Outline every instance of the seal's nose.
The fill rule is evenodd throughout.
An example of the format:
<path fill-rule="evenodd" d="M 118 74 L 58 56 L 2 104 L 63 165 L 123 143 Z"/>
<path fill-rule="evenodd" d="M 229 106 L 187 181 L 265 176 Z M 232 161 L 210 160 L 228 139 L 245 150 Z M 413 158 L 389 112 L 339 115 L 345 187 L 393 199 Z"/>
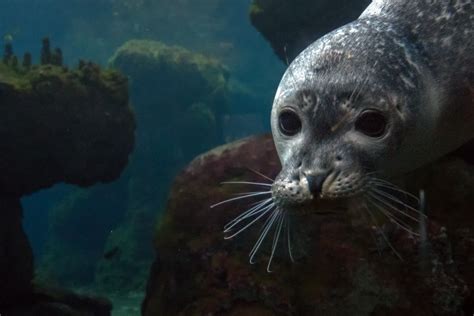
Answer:
<path fill-rule="evenodd" d="M 323 172 L 313 173 L 307 173 L 306 172 L 305 177 L 308 183 L 309 191 L 315 196 L 319 196 L 321 193 L 324 182 L 329 175 L 331 171 L 321 171 Z"/>

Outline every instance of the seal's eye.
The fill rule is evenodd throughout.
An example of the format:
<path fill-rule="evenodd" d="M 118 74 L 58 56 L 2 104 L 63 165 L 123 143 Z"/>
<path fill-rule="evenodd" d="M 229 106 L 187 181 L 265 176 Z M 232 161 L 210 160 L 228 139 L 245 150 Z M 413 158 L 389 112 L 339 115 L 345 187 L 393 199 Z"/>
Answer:
<path fill-rule="evenodd" d="M 301 121 L 297 114 L 294 111 L 290 110 L 283 110 L 279 115 L 279 128 L 281 132 L 282 133 L 287 136 L 293 136 L 300 132 L 302 125 Z"/>
<path fill-rule="evenodd" d="M 377 111 L 373 110 L 367 110 L 360 115 L 355 123 L 355 127 L 357 131 L 361 132 L 366 135 L 372 137 L 381 137 L 385 133 L 387 124 L 387 120 L 385 116 L 381 113 Z"/>

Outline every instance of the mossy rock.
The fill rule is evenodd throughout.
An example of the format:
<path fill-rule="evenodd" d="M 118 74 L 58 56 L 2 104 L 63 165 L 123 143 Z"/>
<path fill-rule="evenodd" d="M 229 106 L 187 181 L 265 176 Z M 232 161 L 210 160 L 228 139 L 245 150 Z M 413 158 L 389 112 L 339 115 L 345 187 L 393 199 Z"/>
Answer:
<path fill-rule="evenodd" d="M 386 244 L 377 251 L 372 226 L 364 220 L 362 205 L 353 200 L 349 208 L 329 202 L 317 204 L 320 209 L 339 210 L 325 215 L 309 214 L 292 214 L 291 221 L 293 264 L 288 256 L 287 239 L 281 238 L 272 265 L 272 273 L 266 272 L 274 231 L 270 231 L 269 235 L 260 248 L 254 264 L 249 264 L 249 253 L 258 237 L 265 218 L 236 238 L 224 241 L 223 226 L 258 200 L 242 200 L 211 208 L 214 203 L 233 197 L 235 193 L 250 191 L 242 187 L 219 185 L 225 181 L 244 181 L 263 182 L 267 180 L 250 170 L 257 170 L 272 179 L 279 171 L 280 167 L 271 136 L 249 138 L 219 147 L 196 158 L 175 180 L 164 216 L 158 224 L 155 239 L 156 258 L 152 267 L 143 308 L 144 315 L 243 315 L 254 313 L 266 315 L 458 315 L 465 311 L 472 313 L 474 302 L 470 289 L 474 286 L 474 276 L 472 269 L 474 238 L 472 213 L 474 168 L 457 158 L 449 157 L 397 180 L 409 187 L 423 188 L 427 191 L 429 221 L 427 225 L 429 252 L 422 250 L 428 245 L 401 229 L 390 229 L 389 221 L 384 228 L 392 246 L 402 256 L 401 261 Z"/>
<path fill-rule="evenodd" d="M 1 149 L 4 154 L 0 158 L 0 192 L 19 196 L 49 187 L 58 182 L 87 186 L 100 182 L 109 182 L 115 180 L 124 169 L 134 145 L 135 119 L 128 102 L 128 93 L 127 80 L 116 71 L 102 69 L 91 63 L 86 63 L 79 69 L 69 70 L 61 66 L 48 65 L 32 66 L 30 70 L 19 69 L 0 63 L 0 138 L 3 139 Z"/>
<path fill-rule="evenodd" d="M 220 97 L 219 94 L 225 92 L 229 74 L 225 66 L 215 59 L 188 50 L 178 46 L 169 46 L 161 42 L 145 40 L 131 40 L 119 48 L 109 62 L 112 67 L 119 69 L 131 78 L 132 89 L 136 95 L 149 89 L 157 93 L 155 97 L 159 108 L 166 109 L 167 113 L 181 112 L 196 102 L 206 102 L 214 111 L 221 107 L 225 107 L 225 103 L 219 104 L 207 101 Z"/>

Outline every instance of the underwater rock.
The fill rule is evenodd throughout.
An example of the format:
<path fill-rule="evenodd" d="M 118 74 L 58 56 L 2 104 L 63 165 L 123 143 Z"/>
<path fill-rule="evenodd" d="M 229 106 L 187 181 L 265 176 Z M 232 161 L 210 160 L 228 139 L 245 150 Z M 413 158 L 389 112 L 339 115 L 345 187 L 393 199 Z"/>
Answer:
<path fill-rule="evenodd" d="M 102 70 L 97 66 L 90 63 L 81 70 L 67 70 L 62 67 L 50 65 L 34 66 L 28 71 L 16 70 L 11 66 L 0 63 L 0 140 L 2 138 L 0 162 L 0 193 L 19 196 L 49 187 L 56 183 L 61 182 L 83 186 L 89 186 L 98 182 L 110 182 L 117 178 L 128 162 L 128 157 L 134 147 L 134 133 L 135 125 L 134 116 L 128 103 L 128 90 L 126 78 L 113 70 Z"/>
<path fill-rule="evenodd" d="M 171 47 L 159 42 L 151 41 L 134 40 L 124 44 L 110 60 L 110 65 L 118 69 L 130 78 L 132 99 L 138 124 L 135 151 L 126 172 L 127 176 L 119 180 L 123 188 L 119 198 L 112 187 L 109 194 L 120 200 L 126 210 L 114 215 L 122 221 L 110 229 L 96 230 L 111 232 L 105 236 L 90 236 L 95 240 L 94 244 L 102 248 L 102 254 L 119 246 L 121 255 L 109 259 L 97 256 L 97 252 L 88 257 L 87 266 L 96 265 L 95 275 L 96 285 L 106 290 L 116 289 L 137 291 L 144 289 L 148 272 L 153 256 L 153 249 L 151 243 L 156 216 L 162 209 L 168 193 L 170 183 L 177 172 L 196 155 L 205 151 L 222 142 L 221 129 L 221 116 L 227 111 L 227 70 L 222 64 L 215 60 L 179 47 Z M 100 196 L 92 196 L 79 202 L 74 207 L 87 209 L 89 203 L 98 203 Z M 86 253 L 91 247 L 81 243 L 84 249 L 81 253 Z M 57 233 L 54 239 L 65 240 Z M 66 211 L 74 218 L 74 211 Z M 71 245 L 80 244 L 71 240 Z M 69 266 L 80 268 L 80 264 Z M 76 282 L 84 281 L 83 277 Z"/>
<path fill-rule="evenodd" d="M 1 196 L 0 201 L 0 212 L 1 216 L 0 225 L 0 314 L 11 316 L 35 316 L 39 315 L 80 316 L 92 315 L 97 316 L 109 316 L 112 308 L 111 303 L 104 299 L 79 295 L 67 290 L 57 288 L 46 288 L 34 285 L 32 281 L 34 276 L 33 255 L 27 238 L 22 228 L 22 207 L 18 198 Z"/>
<path fill-rule="evenodd" d="M 134 146 L 135 118 L 129 105 L 127 79 L 116 71 L 103 69 L 89 62 L 82 69 L 70 70 L 58 65 L 63 61 L 60 50 L 55 51 L 55 64 L 31 65 L 31 54 L 26 54 L 21 67 L 11 45 L 6 45 L 4 61 L 0 65 L 0 133 L 2 154 L 0 158 L 0 315 L 110 315 L 110 304 L 69 294 L 56 300 L 48 295 L 39 295 L 33 287 L 33 253 L 21 225 L 22 213 L 20 197 L 61 182 L 83 186 L 90 186 L 99 182 L 109 182 L 118 178 L 128 161 L 128 157 Z M 43 50 L 45 55 L 50 42 L 45 40 Z M 84 227 L 80 227 L 83 236 Z"/>
<path fill-rule="evenodd" d="M 110 61 L 110 65 L 127 75 L 130 79 L 132 93 L 131 97 L 135 106 L 137 119 L 140 124 L 137 133 L 137 144 L 131 173 L 137 188 L 137 194 L 141 195 L 145 194 L 147 199 L 159 198 L 153 185 L 158 181 L 167 187 L 176 172 L 197 155 L 223 142 L 222 131 L 222 118 L 227 110 L 227 89 L 228 73 L 224 65 L 213 59 L 187 50 L 181 47 L 169 46 L 156 41 L 132 40 L 120 47 Z"/>
<path fill-rule="evenodd" d="M 98 297 L 92 297 L 85 295 L 80 295 L 68 290 L 50 287 L 35 287 L 32 294 L 29 295 L 30 302 L 15 306 L 0 308 L 1 315 L 16 316 L 38 316 L 42 315 L 49 316 L 111 316 L 112 305 L 107 299 Z"/>
<path fill-rule="evenodd" d="M 224 181 L 266 181 L 250 168 L 272 177 L 279 172 L 279 164 L 270 135 L 245 139 L 213 150 L 197 158 L 175 179 L 165 214 L 156 227 L 155 247 L 158 255 L 151 269 L 146 298 L 142 307 L 144 315 L 268 315 L 450 315 L 471 314 L 474 308 L 472 292 L 474 285 L 473 263 L 474 257 L 474 246 L 472 206 L 474 202 L 474 167 L 456 158 L 448 157 L 399 180 L 407 183 L 409 187 L 422 188 L 427 192 L 429 221 L 426 227 L 428 235 L 427 241 L 420 240 L 399 229 L 390 229 L 389 222 L 384 227 L 392 245 L 404 260 L 399 259 L 387 244 L 376 235 L 377 244 L 373 236 L 376 231 L 365 221 L 355 204 L 350 210 L 331 212 L 322 216 L 308 214 L 292 218 L 291 232 L 294 236 L 292 246 L 295 263 L 290 263 L 284 238 L 272 265 L 273 274 L 266 271 L 272 240 L 267 240 L 262 246 L 255 264 L 249 264 L 249 253 L 258 236 L 261 225 L 257 225 L 245 233 L 232 240 L 223 240 L 223 226 L 256 200 L 227 204 L 210 209 L 210 205 L 229 198 L 235 193 L 253 191 L 242 187 L 218 185 Z"/>
<path fill-rule="evenodd" d="M 86 189 L 74 189 L 48 211 L 48 225 L 47 238 L 44 251 L 38 263 L 36 279 L 54 282 L 63 286 L 73 286 L 89 284 L 93 283 L 97 262 L 103 255 L 105 242 L 122 220 L 127 208 L 125 203 L 127 195 L 127 187 L 123 185 L 122 180 L 106 185 L 99 185 Z M 87 233 L 83 232 L 87 226 Z"/>
<path fill-rule="evenodd" d="M 0 195 L 0 306 L 13 305 L 20 305 L 27 302 L 32 289 L 31 281 L 34 273 L 32 250 L 22 227 L 22 208 L 18 198 Z"/>
<path fill-rule="evenodd" d="M 278 57 L 285 62 L 290 62 L 305 48 L 310 44 L 323 35 L 357 18 L 368 5 L 372 1 L 368 0 L 316 0 L 312 1 L 302 0 L 253 0 L 250 9 L 250 19 L 253 25 L 270 43 Z"/>
<path fill-rule="evenodd" d="M 215 59 L 193 52 L 178 46 L 169 46 L 157 41 L 139 40 L 131 40 L 120 47 L 110 61 L 110 65 L 132 78 L 131 83 L 132 96 L 134 103 L 141 104 L 137 109 L 138 118 L 147 126 L 153 121 L 154 126 L 162 133 L 162 139 L 169 137 L 174 141 L 180 141 L 179 137 L 189 137 L 193 134 L 206 140 L 197 143 L 189 141 L 185 144 L 179 144 L 185 156 L 190 157 L 209 149 L 218 141 L 222 139 L 221 130 L 222 116 L 227 110 L 227 103 L 226 96 L 229 73 L 225 66 Z M 148 121 L 139 115 L 145 112 L 141 107 L 149 107 L 146 112 Z"/>
<path fill-rule="evenodd" d="M 110 185 L 83 190 L 75 190 L 49 211 L 49 230 L 44 254 L 40 263 L 40 277 L 54 280 L 62 284 L 94 285 L 105 291 L 144 291 L 147 275 L 153 256 L 153 248 L 151 244 L 156 216 L 163 208 L 171 182 L 177 171 L 198 154 L 221 143 L 218 116 L 227 109 L 227 70 L 222 64 L 210 58 L 179 47 L 171 47 L 159 42 L 134 40 L 126 43 L 118 49 L 110 61 L 111 66 L 119 70 L 130 78 L 132 101 L 137 122 L 136 146 L 130 162 L 124 174 L 117 182 Z M 88 64 L 80 60 L 78 68 L 87 72 Z M 88 234 L 81 233 L 82 227 L 89 227 Z M 120 249 L 112 252 L 120 255 L 106 256 L 112 249 Z"/>
<path fill-rule="evenodd" d="M 103 257 L 97 264 L 95 276 L 97 285 L 101 288 L 108 292 L 125 292 L 130 291 L 143 292 L 146 286 L 146 282 L 153 253 L 151 242 L 153 235 L 154 222 L 156 217 L 156 209 L 143 207 L 142 209 L 132 209 L 127 212 L 122 222 L 108 236 Z"/>

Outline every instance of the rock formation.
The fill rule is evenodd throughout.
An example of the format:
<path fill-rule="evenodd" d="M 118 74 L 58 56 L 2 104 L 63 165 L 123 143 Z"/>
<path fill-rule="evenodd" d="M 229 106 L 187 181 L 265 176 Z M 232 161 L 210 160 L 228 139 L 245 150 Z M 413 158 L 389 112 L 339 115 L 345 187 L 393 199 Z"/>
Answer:
<path fill-rule="evenodd" d="M 157 257 L 151 271 L 143 312 L 145 316 L 186 314 L 249 315 L 459 315 L 463 312 L 472 313 L 474 306 L 472 291 L 474 286 L 473 261 L 474 238 L 472 209 L 474 184 L 474 167 L 455 157 L 447 157 L 397 181 L 404 184 L 416 194 L 415 189 L 423 188 L 427 195 L 427 208 L 429 220 L 426 226 L 428 239 L 423 241 L 385 221 L 383 227 L 392 245 L 401 256 L 401 261 L 363 215 L 357 205 L 350 205 L 349 209 L 320 216 L 308 214 L 292 218 L 294 264 L 289 259 L 284 237 L 273 264 L 273 273 L 267 273 L 266 269 L 273 232 L 264 244 L 255 264 L 250 264 L 248 255 L 257 237 L 264 220 L 236 239 L 224 240 L 223 226 L 256 200 L 231 203 L 210 210 L 210 205 L 231 197 L 236 193 L 249 191 L 247 187 L 221 186 L 222 181 L 266 181 L 249 169 L 257 170 L 272 178 L 279 170 L 279 164 L 270 136 L 250 138 L 215 149 L 197 158 L 176 178 L 164 217 L 157 227 L 155 242 Z"/>
<path fill-rule="evenodd" d="M 253 0 L 250 9 L 250 19 L 255 28 L 269 41 L 278 57 L 285 62 L 290 62 L 306 47 L 320 37 L 329 32 L 357 18 L 371 1 L 369 0 L 355 0 L 351 1 L 343 0 L 316 0 L 312 1 L 302 0 Z"/>
<path fill-rule="evenodd" d="M 42 65 L 31 65 L 31 54 L 25 54 L 25 59 L 20 67 L 10 45 L 5 50 L 3 61 L 0 65 L 0 137 L 1 141 L 0 170 L 0 315 L 109 315 L 111 307 L 109 302 L 95 300 L 56 290 L 44 289 L 42 285 L 33 285 L 33 255 L 27 239 L 21 226 L 22 212 L 20 197 L 61 182 L 87 187 L 97 183 L 110 182 L 118 178 L 126 164 L 134 145 L 135 119 L 128 102 L 127 80 L 116 71 L 104 70 L 91 63 L 82 63 L 79 69 L 68 69 L 60 65 L 58 55 L 54 64 L 42 57 Z M 87 234 L 87 227 L 83 227 L 83 233 Z"/>

